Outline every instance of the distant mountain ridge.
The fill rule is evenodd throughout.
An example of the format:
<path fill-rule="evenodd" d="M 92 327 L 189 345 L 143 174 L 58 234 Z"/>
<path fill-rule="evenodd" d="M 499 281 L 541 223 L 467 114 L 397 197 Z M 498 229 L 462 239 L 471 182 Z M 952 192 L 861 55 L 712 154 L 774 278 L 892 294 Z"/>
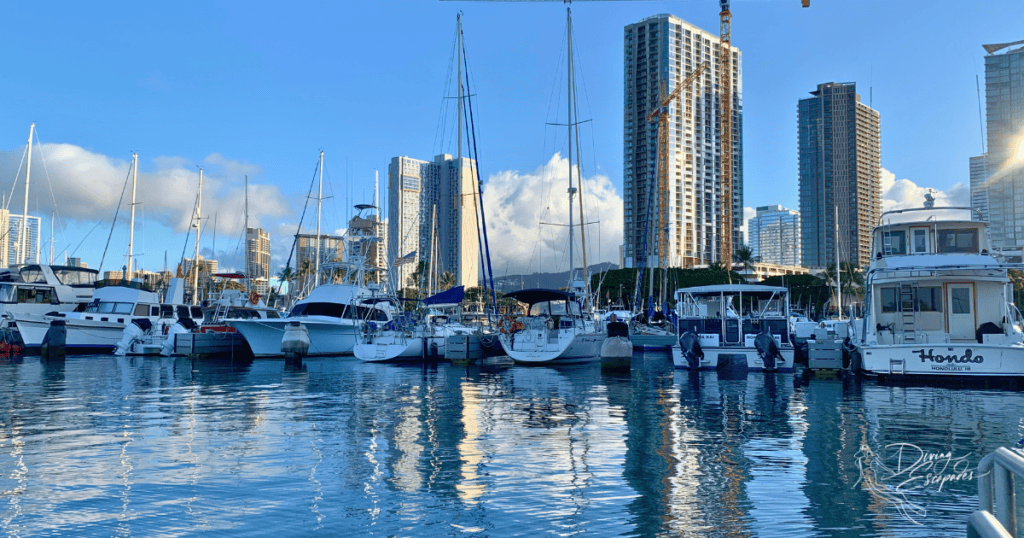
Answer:
<path fill-rule="evenodd" d="M 498 292 L 505 293 L 521 289 L 542 288 L 560 289 L 568 286 L 569 271 L 557 273 L 541 273 L 508 275 L 495 278 L 495 286 Z M 609 270 L 618 269 L 618 265 L 608 262 L 603 262 L 589 266 L 589 271 L 591 275 Z"/>

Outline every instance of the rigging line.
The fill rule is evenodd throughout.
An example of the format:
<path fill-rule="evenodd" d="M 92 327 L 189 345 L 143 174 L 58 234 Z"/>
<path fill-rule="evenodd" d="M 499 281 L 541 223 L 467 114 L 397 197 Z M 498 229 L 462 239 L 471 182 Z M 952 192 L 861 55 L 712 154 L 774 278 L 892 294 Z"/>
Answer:
<path fill-rule="evenodd" d="M 434 148 L 440 149 L 444 147 L 445 123 L 447 121 L 448 103 L 447 94 L 451 84 L 453 66 L 456 62 L 454 58 L 457 51 L 458 29 L 456 29 L 453 38 L 449 60 L 448 68 L 442 92 L 441 104 L 439 111 L 437 126 L 435 131 Z"/>
<path fill-rule="evenodd" d="M 470 81 L 468 59 L 465 49 L 465 42 L 463 38 L 463 57 L 466 68 L 466 91 L 468 115 L 468 120 L 470 124 L 470 132 L 472 144 L 472 148 L 475 178 L 477 183 L 477 191 L 479 195 L 479 211 L 478 218 L 483 231 L 485 260 L 487 266 L 485 274 L 488 278 L 491 291 L 493 308 L 496 314 L 497 301 L 494 286 L 493 269 L 492 269 L 483 200 L 483 185 L 480 179 L 479 164 L 479 157 L 476 142 L 475 123 L 469 81 Z M 490 313 L 487 318 L 490 322 Z"/>
<path fill-rule="evenodd" d="M 571 75 L 571 88 L 573 99 L 573 116 L 576 120 L 575 125 L 569 127 L 575 130 L 576 138 L 578 191 L 579 195 L 578 203 L 580 211 L 580 227 L 581 249 L 583 264 L 584 287 L 586 298 L 589 302 L 590 289 L 589 274 L 587 263 L 586 234 L 584 204 L 583 175 L 583 169 L 582 160 L 580 157 L 578 98 L 576 80 L 576 68 L 575 63 L 576 59 L 575 54 L 571 60 L 573 69 Z M 570 281 L 572 278 L 572 272 L 574 268 L 570 267 Z M 575 39 L 573 41 L 575 45 Z"/>
<path fill-rule="evenodd" d="M 186 231 L 185 236 L 182 253 L 179 259 L 178 267 L 182 267 L 185 258 L 184 255 L 191 237 L 190 229 Z M 197 189 L 197 193 L 194 205 L 191 213 L 195 218 L 197 222 L 197 227 L 200 216 L 198 213 L 199 198 L 201 194 Z M 198 271 L 198 259 L 193 260 L 193 267 L 197 267 L 196 271 Z M 190 221 L 189 228 L 191 228 L 192 223 L 192 219 L 190 216 Z"/>
<path fill-rule="evenodd" d="M 555 73 L 552 79 L 552 85 L 549 97 L 548 108 L 546 112 L 546 119 L 552 117 L 552 103 L 556 104 L 555 114 L 556 122 L 560 108 L 560 97 L 555 97 L 561 94 L 560 88 L 562 87 L 561 82 L 563 60 L 565 52 L 564 45 L 566 39 L 562 39 L 563 47 L 560 52 L 556 66 Z M 559 129 L 555 128 L 552 143 L 552 155 L 557 151 Z M 547 140 L 546 135 L 549 125 L 545 124 L 545 130 L 544 145 L 542 158 L 546 161 L 548 158 L 546 144 Z M 566 37 L 564 33 L 562 37 Z"/>
<path fill-rule="evenodd" d="M 42 162 L 44 170 L 44 175 L 46 176 L 48 189 L 51 195 L 51 199 L 54 205 L 54 210 L 57 215 L 57 222 L 61 224 L 57 227 L 63 236 L 63 240 L 67 245 L 67 239 L 64 232 L 65 228 L 62 219 L 57 209 L 58 205 L 54 194 L 51 181 L 48 172 L 48 168 L 46 163 L 45 154 L 42 150 L 42 144 L 38 134 L 38 128 L 34 132 L 40 151 L 40 158 Z"/>
<path fill-rule="evenodd" d="M 102 270 L 105 259 L 117 220 L 119 212 L 127 187 L 128 181 L 131 176 L 131 170 L 130 167 L 126 176 L 121 195 L 119 200 L 108 238 L 99 266 L 98 270 L 102 275 Z"/>
<path fill-rule="evenodd" d="M 27 144 L 24 150 L 23 149 L 23 154 L 16 173 L 16 176 L 12 185 L 10 194 L 7 198 L 3 208 L 4 210 L 8 209 L 12 199 L 13 199 L 13 194 L 17 186 L 18 179 L 20 178 L 20 171 L 25 162 L 26 156 L 28 152 Z"/>
<path fill-rule="evenodd" d="M 101 224 L 105 221 L 99 221 L 94 225 L 92 229 L 90 229 L 79 243 L 75 248 L 68 256 L 74 257 L 78 250 L 82 245 L 91 233 Z"/>
<path fill-rule="evenodd" d="M 293 243 L 286 261 L 285 270 L 289 269 L 293 254 L 294 254 L 297 248 L 298 238 L 305 215 L 309 205 L 309 199 L 311 195 L 313 187 L 316 183 L 317 177 L 317 172 L 319 169 L 319 159 L 317 159 L 317 163 L 314 170 L 306 200 L 300 219 L 296 233 L 293 237 Z M 280 280 L 276 294 L 280 295 L 285 280 Z"/>

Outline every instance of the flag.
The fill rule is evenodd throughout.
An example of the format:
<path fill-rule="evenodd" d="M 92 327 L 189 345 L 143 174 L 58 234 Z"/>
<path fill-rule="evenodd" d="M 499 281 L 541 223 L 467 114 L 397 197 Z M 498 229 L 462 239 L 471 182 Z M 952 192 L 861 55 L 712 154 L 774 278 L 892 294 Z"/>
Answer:
<path fill-rule="evenodd" d="M 393 265 L 396 266 L 414 262 L 416 257 L 417 251 L 413 251 L 395 260 Z"/>

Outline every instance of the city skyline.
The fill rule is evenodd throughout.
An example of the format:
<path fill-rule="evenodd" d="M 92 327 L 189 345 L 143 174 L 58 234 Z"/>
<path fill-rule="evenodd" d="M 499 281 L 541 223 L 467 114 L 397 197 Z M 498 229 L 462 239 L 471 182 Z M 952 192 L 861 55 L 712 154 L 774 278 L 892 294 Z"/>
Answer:
<path fill-rule="evenodd" d="M 444 89 L 458 10 L 463 11 L 488 222 L 510 245 L 495 252 L 495 274 L 566 269 L 553 251 L 537 251 L 538 226 L 548 193 L 564 184 L 565 176 L 552 161 L 557 153 L 564 159 L 564 129 L 545 125 L 564 121 L 564 42 L 565 10 L 561 3 L 401 2 L 387 4 L 238 9 L 231 5 L 153 6 L 103 10 L 73 5 L 57 13 L 28 4 L 10 5 L 9 20 L 18 21 L 0 40 L 13 54 L 0 96 L 13 105 L 0 110 L 0 180 L 8 191 L 23 153 L 29 123 L 35 122 L 45 152 L 34 159 L 29 213 L 42 216 L 46 230 L 53 205 L 58 207 L 57 248 L 98 267 L 134 149 L 140 154 L 139 221 L 136 231 L 136 266 L 153 271 L 177 264 L 194 200 L 198 165 L 205 167 L 203 255 L 240 269 L 245 262 L 241 216 L 244 176 L 249 175 L 251 224 L 269 230 L 273 241 L 273 273 L 282 266 L 298 224 L 319 148 L 325 150 L 332 198 L 325 203 L 325 226 L 333 233 L 343 229 L 353 205 L 371 200 L 374 169 L 383 172 L 391 155 L 455 153 L 447 133 L 439 137 L 438 104 L 451 97 Z M 876 1 L 798 3 L 735 0 L 732 44 L 744 53 L 744 210 L 771 203 L 796 208 L 796 142 L 792 103 L 814 85 L 829 80 L 856 81 L 870 104 L 883 114 L 883 192 L 889 204 L 918 203 L 927 187 L 939 190 L 938 197 L 968 203 L 968 158 L 982 151 L 975 76 L 984 74 L 984 44 L 1021 40 L 1016 3 L 1007 1 L 974 5 Z M 625 25 L 665 12 L 715 34 L 719 11 L 715 2 L 578 2 L 572 5 L 578 55 L 581 107 L 584 176 L 602 222 L 591 226 L 596 261 L 617 261 L 622 227 L 622 30 Z M 103 269 L 124 265 L 124 205 Z M 396 32 L 372 49 L 365 49 L 374 31 L 355 21 L 390 20 Z M 921 80 L 928 80 L 937 92 L 904 91 Z M 527 215 L 501 213 L 509 205 L 523 208 Z M 544 221 L 556 219 L 559 209 L 552 204 Z M 21 207 L 19 187 L 10 207 Z M 313 228 L 307 212 L 303 232 Z"/>

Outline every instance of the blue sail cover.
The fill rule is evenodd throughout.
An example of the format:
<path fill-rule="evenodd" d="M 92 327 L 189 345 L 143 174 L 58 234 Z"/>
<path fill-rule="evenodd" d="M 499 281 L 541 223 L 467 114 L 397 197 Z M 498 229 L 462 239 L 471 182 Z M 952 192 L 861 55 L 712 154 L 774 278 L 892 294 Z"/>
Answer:
<path fill-rule="evenodd" d="M 464 286 L 458 286 L 434 295 L 427 298 L 422 301 L 424 305 L 447 304 L 454 304 L 461 303 L 465 296 L 465 291 Z"/>

